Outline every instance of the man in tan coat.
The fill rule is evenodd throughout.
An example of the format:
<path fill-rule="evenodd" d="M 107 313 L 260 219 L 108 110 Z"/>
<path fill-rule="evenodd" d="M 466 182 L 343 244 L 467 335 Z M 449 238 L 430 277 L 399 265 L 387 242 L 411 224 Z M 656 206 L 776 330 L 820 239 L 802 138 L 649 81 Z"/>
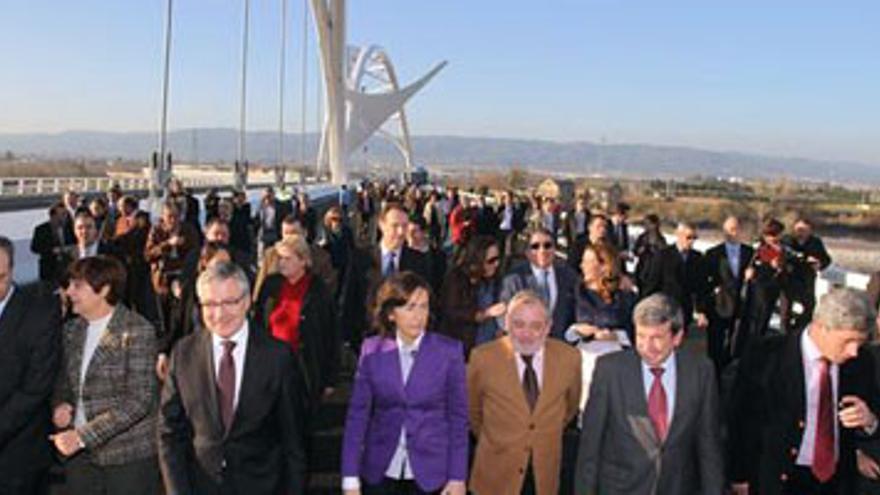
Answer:
<path fill-rule="evenodd" d="M 581 361 L 577 351 L 562 342 L 547 338 L 552 324 L 546 304 L 535 292 L 525 290 L 518 293 L 510 300 L 505 321 L 507 336 L 476 348 L 471 355 L 467 376 L 471 425 L 478 442 L 469 488 L 477 495 L 517 494 L 530 495 L 554 495 L 558 492 L 564 428 L 578 411 L 581 383 Z"/>

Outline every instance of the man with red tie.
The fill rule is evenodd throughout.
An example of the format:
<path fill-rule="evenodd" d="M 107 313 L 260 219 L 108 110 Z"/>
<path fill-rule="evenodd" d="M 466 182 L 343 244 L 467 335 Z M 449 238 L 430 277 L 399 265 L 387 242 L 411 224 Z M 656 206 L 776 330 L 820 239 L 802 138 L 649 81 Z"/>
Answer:
<path fill-rule="evenodd" d="M 305 458 L 303 448 L 303 383 L 289 346 L 268 336 L 266 331 L 247 319 L 250 300 L 249 281 L 243 270 L 232 262 L 217 262 L 209 265 L 198 278 L 197 287 L 205 328 L 181 339 L 173 350 L 162 394 L 158 426 L 160 464 L 166 493 L 178 495 L 219 495 L 224 494 L 283 495 L 304 493 Z"/>
<path fill-rule="evenodd" d="M 575 491 L 578 495 L 597 494 L 636 494 L 721 495 L 724 484 L 722 453 L 720 437 L 719 404 L 713 365 L 703 356 L 679 350 L 683 335 L 683 317 L 676 301 L 659 292 L 644 299 L 634 308 L 633 317 L 636 330 L 636 350 L 607 354 L 597 361 L 587 404 L 584 412 L 575 479 Z"/>
<path fill-rule="evenodd" d="M 729 426 L 730 448 L 730 476 L 736 494 L 795 494 L 799 495 L 853 493 L 856 474 L 855 438 L 873 435 L 877 431 L 876 403 L 865 403 L 878 397 L 867 354 L 859 354 L 859 348 L 869 337 L 874 326 L 874 314 L 864 293 L 851 289 L 834 289 L 823 297 L 807 330 L 785 336 L 773 336 L 755 343 L 744 355 L 734 388 Z"/>

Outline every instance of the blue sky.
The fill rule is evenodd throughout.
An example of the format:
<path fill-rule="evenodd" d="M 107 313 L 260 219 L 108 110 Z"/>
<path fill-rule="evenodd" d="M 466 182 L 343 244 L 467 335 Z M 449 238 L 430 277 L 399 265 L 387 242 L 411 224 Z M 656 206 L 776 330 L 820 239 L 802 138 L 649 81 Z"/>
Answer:
<path fill-rule="evenodd" d="M 413 133 L 597 141 L 678 145 L 880 163 L 880 2 L 755 1 L 441 0 L 349 0 L 348 40 L 353 44 L 380 44 L 389 51 L 403 81 L 413 81 L 438 61 L 449 60 L 449 66 L 408 105 Z M 107 130 L 156 130 L 159 118 L 164 0 L 77 0 L 0 0 L 0 64 L 0 132 L 50 132 L 74 129 Z M 239 67 L 242 0 L 176 0 L 170 112 L 170 127 L 235 127 L 238 123 Z M 278 115 L 279 0 L 252 0 L 248 128 L 277 129 Z M 300 130 L 303 0 L 290 0 L 285 118 L 289 132 Z M 314 32 L 309 31 L 308 130 L 315 130 L 316 72 Z"/>

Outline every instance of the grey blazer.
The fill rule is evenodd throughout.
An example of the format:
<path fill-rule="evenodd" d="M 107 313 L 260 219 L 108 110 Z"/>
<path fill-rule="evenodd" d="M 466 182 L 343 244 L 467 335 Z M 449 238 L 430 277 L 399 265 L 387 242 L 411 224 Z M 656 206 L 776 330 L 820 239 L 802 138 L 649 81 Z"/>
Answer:
<path fill-rule="evenodd" d="M 577 495 L 595 494 L 720 495 L 723 489 L 724 479 L 719 417 L 719 402 L 712 364 L 704 357 L 681 351 L 676 351 L 676 390 L 673 415 L 666 440 L 660 444 L 647 413 L 647 400 L 643 385 L 640 357 L 632 350 L 602 356 L 597 363 L 591 387 L 590 397 L 585 409 L 577 464 L 575 485 Z"/>
<path fill-rule="evenodd" d="M 158 403 L 158 382 L 154 369 L 157 352 L 157 342 L 154 327 L 144 318 L 118 303 L 86 371 L 84 383 L 80 388 L 80 367 L 88 322 L 84 318 L 77 318 L 66 323 L 63 330 L 63 365 L 56 382 L 52 406 L 66 402 L 76 407 L 80 391 L 87 423 L 77 430 L 93 462 L 99 465 L 117 465 L 149 458 L 156 455 L 156 422 Z"/>
<path fill-rule="evenodd" d="M 574 322 L 575 306 L 574 296 L 576 287 L 579 282 L 578 275 L 568 266 L 564 262 L 556 261 L 553 265 L 557 288 L 556 302 L 552 310 L 552 325 L 550 335 L 564 341 L 564 334 L 568 327 Z M 528 289 L 540 293 L 539 283 L 533 274 L 529 263 L 525 262 L 513 267 L 502 281 L 500 300 L 506 302 L 510 301 L 517 292 Z M 499 326 L 503 328 L 504 324 L 503 316 L 499 320 Z"/>

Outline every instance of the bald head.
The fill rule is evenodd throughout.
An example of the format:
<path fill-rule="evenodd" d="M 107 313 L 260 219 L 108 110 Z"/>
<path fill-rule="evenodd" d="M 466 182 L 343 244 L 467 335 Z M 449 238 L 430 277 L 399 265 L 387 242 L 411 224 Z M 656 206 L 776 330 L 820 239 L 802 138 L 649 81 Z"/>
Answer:
<path fill-rule="evenodd" d="M 728 216 L 724 222 L 722 227 L 726 241 L 731 242 L 739 242 L 739 238 L 740 228 L 739 220 L 734 216 Z"/>

